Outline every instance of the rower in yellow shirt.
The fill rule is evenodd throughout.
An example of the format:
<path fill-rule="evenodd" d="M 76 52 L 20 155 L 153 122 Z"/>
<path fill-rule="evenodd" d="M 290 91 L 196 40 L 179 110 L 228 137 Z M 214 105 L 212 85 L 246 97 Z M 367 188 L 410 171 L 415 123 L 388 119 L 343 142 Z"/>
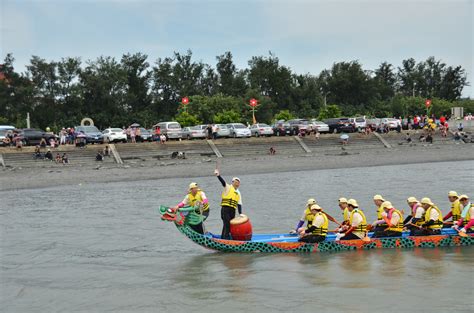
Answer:
<path fill-rule="evenodd" d="M 455 223 L 461 218 L 461 204 L 460 202 L 458 193 L 455 191 L 449 191 L 448 196 L 448 198 L 451 203 L 451 209 L 449 213 L 445 216 L 443 217 L 444 223 L 444 228 L 449 227 L 450 227 Z M 452 220 L 450 221 L 446 221 L 450 218 L 452 218 Z"/>

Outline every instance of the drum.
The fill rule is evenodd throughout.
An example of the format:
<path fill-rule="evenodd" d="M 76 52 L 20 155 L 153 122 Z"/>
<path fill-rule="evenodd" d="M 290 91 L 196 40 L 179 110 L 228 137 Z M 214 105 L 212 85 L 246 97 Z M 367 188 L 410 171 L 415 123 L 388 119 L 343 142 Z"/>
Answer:
<path fill-rule="evenodd" d="M 242 214 L 241 216 L 238 216 L 230 221 L 230 232 L 233 240 L 248 241 L 250 241 L 252 237 L 252 226 L 248 217 L 247 216 Z"/>

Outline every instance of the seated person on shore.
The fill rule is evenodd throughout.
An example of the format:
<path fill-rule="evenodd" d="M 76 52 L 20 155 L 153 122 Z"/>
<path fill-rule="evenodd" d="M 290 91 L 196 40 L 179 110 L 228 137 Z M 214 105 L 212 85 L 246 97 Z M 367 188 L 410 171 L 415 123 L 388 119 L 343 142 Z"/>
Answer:
<path fill-rule="evenodd" d="M 379 221 L 378 224 L 383 222 L 387 224 L 387 228 L 383 230 L 379 230 L 374 233 L 374 238 L 393 237 L 398 237 L 402 236 L 403 226 L 404 228 L 403 221 L 403 214 L 399 210 L 395 209 L 389 200 L 382 203 L 382 207 L 384 208 L 386 215 L 384 217 L 384 221 Z"/>
<path fill-rule="evenodd" d="M 289 232 L 293 234 L 299 233 L 309 227 L 310 227 L 314 218 L 314 214 L 311 211 L 311 206 L 317 204 L 315 199 L 312 198 L 308 199 L 308 200 L 302 216 L 297 225 L 295 229 Z M 307 223 L 306 227 L 302 227 L 306 221 Z"/>
<path fill-rule="evenodd" d="M 454 224 L 453 228 L 460 231 L 460 232 L 469 233 L 474 233 L 474 204 L 473 204 L 469 201 L 469 197 L 466 195 L 461 195 L 459 198 L 462 208 L 461 216 L 457 223 Z"/>
<path fill-rule="evenodd" d="M 62 162 L 63 164 L 67 164 L 69 163 L 67 154 L 65 153 L 64 152 L 62 156 L 61 159 L 62 157 Z"/>
<path fill-rule="evenodd" d="M 382 206 L 383 202 L 385 202 L 385 199 L 380 195 L 378 194 L 373 197 L 373 201 L 376 207 L 377 220 L 372 224 L 373 227 L 373 231 L 384 230 L 387 226 L 383 218 L 386 214 Z M 381 222 L 378 221 L 383 221 Z"/>
<path fill-rule="evenodd" d="M 96 161 L 103 161 L 104 158 L 101 151 L 99 149 L 97 153 L 95 160 L 96 158 Z"/>
<path fill-rule="evenodd" d="M 42 159 L 43 157 L 40 150 L 40 146 L 38 144 L 35 148 L 34 154 L 34 158 L 37 159 Z"/>
<path fill-rule="evenodd" d="M 50 149 L 48 149 L 44 156 L 44 159 L 47 160 L 53 161 L 53 155 Z"/>
<path fill-rule="evenodd" d="M 405 218 L 404 225 L 405 227 L 410 228 L 409 226 L 411 226 L 410 223 L 411 223 L 413 218 L 417 215 L 418 210 L 420 209 L 420 211 L 418 214 L 418 217 L 420 220 L 424 213 L 424 209 L 421 206 L 421 205 L 415 197 L 410 197 L 407 199 L 407 203 L 410 209 L 410 214 Z"/>
<path fill-rule="evenodd" d="M 443 228 L 451 227 L 455 223 L 461 218 L 461 209 L 462 211 L 461 205 L 458 194 L 456 191 L 449 191 L 448 194 L 448 199 L 451 203 L 451 208 L 449 213 L 443 217 L 444 224 Z M 446 221 L 450 218 L 452 218 L 452 220 L 450 221 Z"/>
<path fill-rule="evenodd" d="M 188 193 L 183 200 L 174 207 L 172 208 L 175 210 L 186 206 L 190 206 L 195 208 L 194 212 L 202 217 L 202 222 L 198 224 L 194 225 L 189 225 L 193 230 L 201 234 L 204 234 L 203 222 L 208 218 L 209 214 L 209 202 L 204 192 L 199 188 L 197 183 L 193 182 L 189 184 Z"/>
<path fill-rule="evenodd" d="M 410 133 L 406 133 L 405 140 L 407 143 L 411 144 L 412 142 L 412 141 Z"/>
<path fill-rule="evenodd" d="M 329 221 L 326 215 L 322 212 L 322 208 L 316 204 L 313 204 L 310 209 L 311 213 L 313 216 L 313 220 L 312 224 L 305 229 L 301 230 L 299 233 L 300 238 L 299 239 L 300 242 L 313 243 L 324 241 L 326 238 L 328 230 L 328 225 Z"/>
<path fill-rule="evenodd" d="M 336 234 L 336 241 L 341 240 L 347 240 L 362 239 L 366 236 L 367 224 L 366 218 L 363 212 L 359 207 L 355 199 L 349 199 L 347 205 L 348 203 L 348 209 L 350 213 L 349 218 L 349 228 L 344 232 Z"/>
<path fill-rule="evenodd" d="M 104 157 L 106 156 L 110 156 L 110 149 L 108 145 L 106 145 L 103 152 Z"/>
<path fill-rule="evenodd" d="M 421 222 L 415 218 L 413 221 L 416 227 L 412 228 L 410 235 L 415 236 L 437 235 L 441 233 L 441 229 L 443 226 L 443 219 L 442 214 L 438 207 L 433 203 L 432 203 L 430 198 L 425 197 L 421 201 L 421 205 L 425 211 L 424 215 L 421 219 Z"/>
<path fill-rule="evenodd" d="M 58 153 L 57 153 L 55 158 L 55 162 L 58 163 L 62 163 L 62 159 L 60 154 Z"/>

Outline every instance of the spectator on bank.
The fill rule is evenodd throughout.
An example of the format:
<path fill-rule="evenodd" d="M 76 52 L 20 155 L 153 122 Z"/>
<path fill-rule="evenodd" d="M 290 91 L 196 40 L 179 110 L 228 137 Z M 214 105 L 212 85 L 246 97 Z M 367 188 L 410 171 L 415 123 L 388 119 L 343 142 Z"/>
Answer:
<path fill-rule="evenodd" d="M 460 124 L 459 122 L 458 131 L 461 132 L 462 132 L 464 128 L 462 121 Z"/>
<path fill-rule="evenodd" d="M 57 153 L 55 158 L 55 162 L 58 163 L 62 163 L 62 159 L 60 154 L 58 153 Z"/>
<path fill-rule="evenodd" d="M 136 143 L 136 128 L 131 128 L 130 131 L 130 135 L 131 141 L 132 143 Z"/>
<path fill-rule="evenodd" d="M 433 138 L 431 132 L 429 132 L 426 137 L 426 142 L 432 144 L 433 142 Z"/>
<path fill-rule="evenodd" d="M 411 144 L 412 142 L 412 141 L 410 133 L 406 133 L 405 140 L 407 143 Z"/>
<path fill-rule="evenodd" d="M 63 153 L 62 157 L 61 157 L 63 165 L 64 164 L 68 164 L 69 162 L 68 157 L 66 153 Z"/>
<path fill-rule="evenodd" d="M 62 128 L 60 132 L 59 131 L 60 143 L 58 144 L 62 145 L 65 145 L 66 143 L 67 133 L 65 128 Z"/>
<path fill-rule="evenodd" d="M 218 127 L 216 124 L 213 124 L 212 127 L 212 137 L 214 140 L 217 139 Z"/>
<path fill-rule="evenodd" d="M 48 149 L 44 156 L 45 161 L 46 160 L 53 161 L 53 155 L 50 149 Z"/>
<path fill-rule="evenodd" d="M 108 145 L 106 145 L 103 152 L 103 155 L 106 157 L 110 156 L 110 149 Z"/>
<path fill-rule="evenodd" d="M 41 148 L 46 148 L 47 144 L 46 138 L 43 136 L 41 139 L 39 144 Z"/>
<path fill-rule="evenodd" d="M 99 149 L 96 155 L 96 161 L 102 161 L 104 160 L 104 156 L 102 155 L 102 151 L 100 150 Z"/>
<path fill-rule="evenodd" d="M 15 142 L 15 145 L 17 149 L 22 149 L 23 142 L 22 139 L 19 134 L 15 133 L 13 138 L 13 142 Z"/>
<path fill-rule="evenodd" d="M 155 140 L 156 142 L 160 141 L 161 130 L 160 126 L 158 126 L 155 128 L 155 132 L 154 134 Z"/>
<path fill-rule="evenodd" d="M 161 144 L 165 144 L 166 140 L 166 136 L 163 134 L 161 134 L 160 137 L 160 142 Z"/>
<path fill-rule="evenodd" d="M 38 144 L 35 148 L 34 154 L 34 158 L 37 159 L 42 159 L 43 157 L 40 150 L 40 146 Z"/>
<path fill-rule="evenodd" d="M 56 140 L 54 138 L 50 138 L 49 143 L 50 147 L 54 149 L 56 146 Z"/>
<path fill-rule="evenodd" d="M 207 139 L 212 139 L 212 125 L 210 124 L 208 124 L 206 128 L 207 134 Z"/>

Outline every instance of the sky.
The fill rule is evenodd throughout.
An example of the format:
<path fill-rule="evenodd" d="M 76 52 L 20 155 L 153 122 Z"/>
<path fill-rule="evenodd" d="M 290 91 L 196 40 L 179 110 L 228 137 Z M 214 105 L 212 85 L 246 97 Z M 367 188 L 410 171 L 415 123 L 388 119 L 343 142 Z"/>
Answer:
<path fill-rule="evenodd" d="M 0 52 L 2 60 L 7 53 L 14 53 L 16 70 L 23 72 L 33 54 L 50 61 L 59 60 L 63 57 L 79 57 L 84 61 L 102 56 L 112 56 L 120 59 L 123 54 L 141 52 L 148 55 L 148 61 L 151 65 L 159 58 L 171 56 L 174 51 L 184 53 L 190 48 L 194 58 L 215 67 L 216 57 L 230 50 L 239 69 L 246 68 L 252 56 L 267 56 L 270 51 L 280 59 L 280 63 L 291 68 L 293 72 L 300 74 L 310 73 L 316 75 L 336 62 L 358 60 L 365 69 L 376 69 L 384 60 L 398 67 L 404 59 L 413 58 L 417 61 L 425 61 L 430 55 L 452 66 L 461 65 L 467 72 L 468 81 L 474 85 L 474 38 L 474 0 L 331 0 L 253 0 L 232 1 L 228 0 L 153 0 L 15 0 L 0 0 Z M 474 88 L 470 86 L 464 89 L 463 96 L 474 98 Z"/>

